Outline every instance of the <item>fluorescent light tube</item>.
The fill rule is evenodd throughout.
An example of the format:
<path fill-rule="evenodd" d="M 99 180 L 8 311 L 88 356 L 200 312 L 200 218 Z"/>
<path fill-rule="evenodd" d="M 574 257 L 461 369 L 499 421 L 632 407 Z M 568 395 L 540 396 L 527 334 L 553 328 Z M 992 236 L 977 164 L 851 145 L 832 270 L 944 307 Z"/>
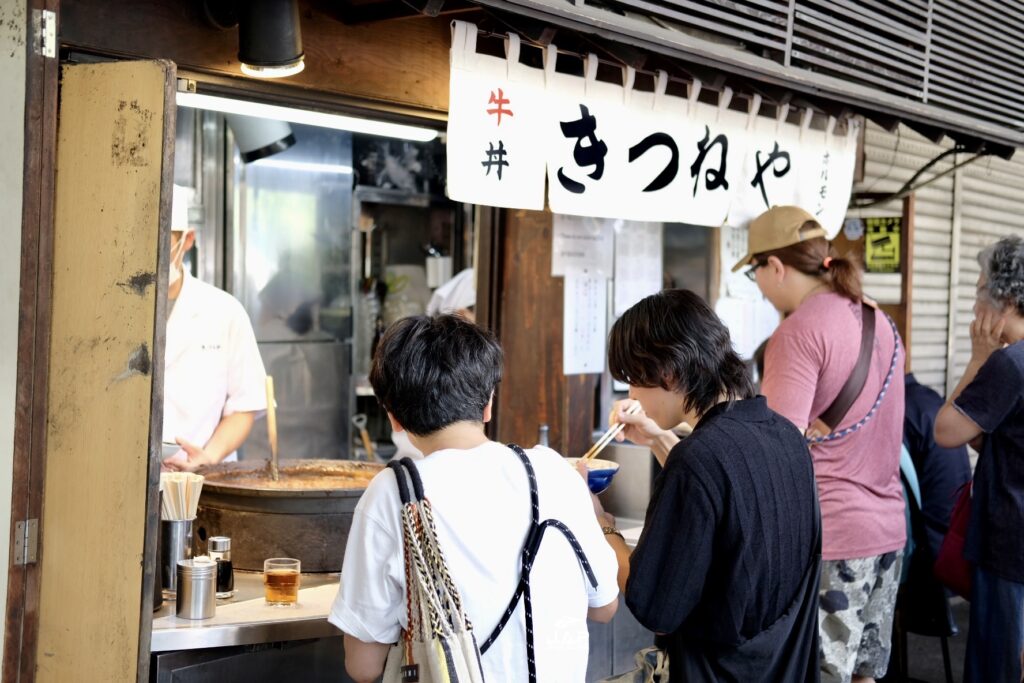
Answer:
<path fill-rule="evenodd" d="M 350 165 L 304 162 L 267 158 L 269 159 L 262 159 L 252 162 L 252 166 L 260 168 L 271 168 L 294 171 L 304 172 L 334 174 L 344 175 L 351 174 L 353 170 Z"/>
<path fill-rule="evenodd" d="M 180 106 L 215 111 L 223 113 L 282 120 L 294 123 L 367 134 L 423 142 L 427 142 L 437 138 L 438 131 L 426 128 L 314 111 L 196 93 L 176 92 L 176 103 Z"/>

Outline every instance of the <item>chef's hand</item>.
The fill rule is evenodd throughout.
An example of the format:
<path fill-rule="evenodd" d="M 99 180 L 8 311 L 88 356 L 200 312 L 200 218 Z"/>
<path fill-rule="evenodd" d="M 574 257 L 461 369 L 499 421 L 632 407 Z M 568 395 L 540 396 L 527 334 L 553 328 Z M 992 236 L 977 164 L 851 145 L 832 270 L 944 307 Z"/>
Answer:
<path fill-rule="evenodd" d="M 622 442 L 627 439 L 635 444 L 645 446 L 652 446 L 655 441 L 664 436 L 667 431 L 660 428 L 654 420 L 646 416 L 642 408 L 632 414 L 626 413 L 631 407 L 640 405 L 638 401 L 631 399 L 626 399 L 615 402 L 609 416 L 609 425 L 613 426 L 620 423 L 627 426 L 615 437 L 616 441 Z"/>
<path fill-rule="evenodd" d="M 175 439 L 187 457 L 183 460 L 176 455 L 163 461 L 163 466 L 170 471 L 194 472 L 198 469 L 215 463 L 214 459 L 200 447 L 193 444 L 180 437 Z"/>

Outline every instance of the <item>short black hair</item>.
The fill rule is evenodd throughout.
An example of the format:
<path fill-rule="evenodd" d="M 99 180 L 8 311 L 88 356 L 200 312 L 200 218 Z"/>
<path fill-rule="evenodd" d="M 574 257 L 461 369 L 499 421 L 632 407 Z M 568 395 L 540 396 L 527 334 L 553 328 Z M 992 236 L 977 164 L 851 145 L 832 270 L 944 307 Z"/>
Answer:
<path fill-rule="evenodd" d="M 503 353 L 493 334 L 457 315 L 437 315 L 405 317 L 391 325 L 382 336 L 373 358 L 369 378 L 379 403 L 408 431 L 416 436 L 427 436 L 457 422 L 482 422 L 484 410 L 502 376 Z"/>
<path fill-rule="evenodd" d="M 728 329 L 709 306 L 694 292 L 682 289 L 671 289 L 646 297 L 626 311 L 613 325 L 609 341 L 609 365 L 612 376 L 617 380 L 637 387 L 657 387 L 683 394 L 686 409 L 702 415 L 717 403 L 722 394 L 730 401 L 754 397 L 754 391 L 748 367 L 733 349 Z"/>

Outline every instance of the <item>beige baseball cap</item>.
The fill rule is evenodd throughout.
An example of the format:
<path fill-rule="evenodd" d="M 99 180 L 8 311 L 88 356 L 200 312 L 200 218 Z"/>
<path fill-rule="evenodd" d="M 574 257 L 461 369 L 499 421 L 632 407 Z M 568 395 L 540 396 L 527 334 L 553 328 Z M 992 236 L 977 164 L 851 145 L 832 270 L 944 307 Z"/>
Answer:
<path fill-rule="evenodd" d="M 731 270 L 735 272 L 750 263 L 754 255 L 783 248 L 816 237 L 827 237 L 826 231 L 812 214 L 797 206 L 774 206 L 751 221 L 748 236 L 748 252 Z M 801 232 L 801 228 L 808 222 L 812 223 L 815 227 Z"/>

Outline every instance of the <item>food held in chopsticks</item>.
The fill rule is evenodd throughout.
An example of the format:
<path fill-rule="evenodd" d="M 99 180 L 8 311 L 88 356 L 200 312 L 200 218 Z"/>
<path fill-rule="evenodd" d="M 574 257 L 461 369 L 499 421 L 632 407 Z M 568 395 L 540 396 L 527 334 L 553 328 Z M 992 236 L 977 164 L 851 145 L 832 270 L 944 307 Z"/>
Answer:
<path fill-rule="evenodd" d="M 582 458 L 584 460 L 589 460 L 593 458 L 619 434 L 625 429 L 626 424 L 622 423 L 616 423 L 609 428 L 602 436 L 587 452 Z M 641 411 L 641 405 L 637 402 L 631 405 L 626 411 L 626 415 L 634 415 Z"/>
<path fill-rule="evenodd" d="M 597 494 L 601 493 L 608 488 L 613 477 L 619 468 L 619 464 L 608 460 L 596 459 L 596 455 L 625 429 L 626 425 L 622 423 L 616 423 L 610 427 L 582 458 L 565 458 L 575 468 L 580 460 L 585 462 L 587 467 L 587 483 L 592 493 Z M 641 405 L 636 401 L 625 411 L 629 415 L 637 414 L 641 409 Z"/>

